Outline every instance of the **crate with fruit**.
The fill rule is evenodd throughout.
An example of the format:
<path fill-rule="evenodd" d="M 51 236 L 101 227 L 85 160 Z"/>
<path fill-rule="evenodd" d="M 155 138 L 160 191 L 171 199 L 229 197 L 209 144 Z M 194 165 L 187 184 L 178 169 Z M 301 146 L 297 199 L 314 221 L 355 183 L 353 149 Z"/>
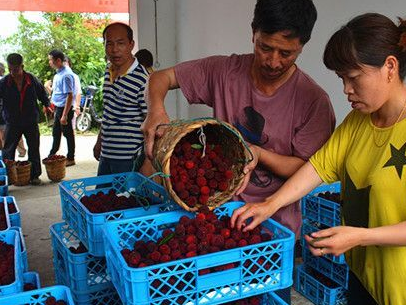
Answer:
<path fill-rule="evenodd" d="M 23 292 L 3 297 L 0 297 L 0 305 L 38 305 L 42 304 L 46 305 L 50 304 L 59 305 L 75 305 L 69 288 L 65 286 L 50 286 L 44 288 Z"/>
<path fill-rule="evenodd" d="M 0 297 L 5 295 L 17 293 L 22 291 L 23 287 L 23 269 L 21 259 L 20 237 L 18 232 L 14 230 L 9 230 L 0 232 L 0 262 L 1 266 L 0 271 Z"/>
<path fill-rule="evenodd" d="M 60 181 L 65 177 L 66 173 L 66 157 L 62 155 L 52 155 L 42 160 L 42 162 L 45 166 L 47 175 L 50 181 L 58 182 Z"/>
<path fill-rule="evenodd" d="M 270 218 L 252 231 L 243 232 L 230 228 L 230 216 L 235 209 L 243 205 L 243 202 L 229 202 L 211 211 L 207 207 L 196 214 L 182 210 L 112 222 L 105 224 L 105 238 L 107 266 L 114 285 L 122 300 L 127 300 L 127 304 L 185 304 L 189 302 L 193 304 L 216 304 L 232 301 L 254 295 L 289 287 L 292 283 L 294 234 Z"/>
<path fill-rule="evenodd" d="M 303 217 L 313 221 L 317 223 L 321 226 L 331 227 L 341 225 L 341 207 L 342 201 L 340 197 L 340 182 L 336 182 L 329 185 L 322 185 L 316 188 L 309 194 L 304 197 L 301 202 L 302 206 L 302 211 Z"/>
<path fill-rule="evenodd" d="M 343 287 L 333 281 L 329 278 L 308 266 L 303 265 L 299 265 L 296 269 L 295 290 L 302 294 L 316 305 L 343 305 L 347 304 L 347 290 Z"/>
<path fill-rule="evenodd" d="M 0 200 L 0 232 L 8 230 L 11 226 L 9 214 L 9 210 L 5 200 L 3 199 L 4 200 Z M 3 196 L 2 198 L 4 198 Z"/>
<path fill-rule="evenodd" d="M 23 275 L 23 291 L 29 291 L 33 290 L 38 289 L 42 286 L 40 286 L 40 281 L 39 274 L 36 272 L 31 271 L 29 272 L 25 272 Z"/>
<path fill-rule="evenodd" d="M 10 225 L 13 227 L 21 227 L 21 221 L 20 210 L 18 206 L 14 196 L 5 196 L 3 197 L 2 197 L 5 201 L 8 207 L 9 218 L 10 220 Z"/>
<path fill-rule="evenodd" d="M 206 206 L 213 209 L 229 200 L 241 184 L 244 176 L 243 168 L 252 158 L 251 152 L 239 133 L 234 127 L 227 123 L 210 118 L 187 121 L 174 121 L 167 125 L 163 136 L 156 140 L 153 151 L 154 157 L 154 167 L 165 174 L 164 185 L 175 201 L 184 209 L 190 211 L 197 211 L 199 207 Z"/>
<path fill-rule="evenodd" d="M 7 175 L 0 175 L 0 196 L 7 196 L 8 194 L 8 179 Z"/>
<path fill-rule="evenodd" d="M 62 209 L 62 217 L 77 234 L 79 239 L 84 243 L 90 254 L 97 256 L 105 256 L 102 233 L 102 228 L 105 223 L 113 220 L 130 218 L 140 216 L 159 213 L 163 211 L 177 208 L 177 206 L 168 195 L 164 188 L 153 181 L 138 173 L 133 172 L 117 174 L 63 181 L 59 185 Z"/>
<path fill-rule="evenodd" d="M 29 268 L 28 267 L 28 256 L 26 248 L 24 236 L 21 227 L 10 227 L 10 230 L 13 230 L 17 232 L 19 236 L 20 248 L 20 259 L 22 270 L 23 272 L 27 272 Z"/>

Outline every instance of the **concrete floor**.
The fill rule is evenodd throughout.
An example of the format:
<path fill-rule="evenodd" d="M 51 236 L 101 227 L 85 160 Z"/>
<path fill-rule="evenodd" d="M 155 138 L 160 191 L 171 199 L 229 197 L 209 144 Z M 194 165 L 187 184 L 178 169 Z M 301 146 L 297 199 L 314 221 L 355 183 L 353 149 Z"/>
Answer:
<path fill-rule="evenodd" d="M 44 166 L 41 177 L 43 184 L 39 186 L 25 186 L 21 187 L 9 186 L 9 195 L 14 196 L 20 209 L 22 226 L 28 255 L 29 269 L 39 273 L 42 287 L 47 286 L 54 285 L 54 272 L 53 268 L 51 242 L 49 231 L 49 226 L 57 222 L 62 221 L 58 184 L 49 181 L 46 175 Z M 92 149 L 96 141 L 96 136 L 76 136 L 76 165 L 66 169 L 66 180 L 95 176 L 97 169 L 97 162 L 93 157 Z M 41 136 L 41 157 L 44 158 L 47 156 L 52 143 L 52 136 Z M 307 305 L 313 304 L 292 289 L 292 305 Z M 58 154 L 66 154 L 66 142 L 63 137 L 61 148 Z M 17 158 L 20 160 L 27 158 Z"/>

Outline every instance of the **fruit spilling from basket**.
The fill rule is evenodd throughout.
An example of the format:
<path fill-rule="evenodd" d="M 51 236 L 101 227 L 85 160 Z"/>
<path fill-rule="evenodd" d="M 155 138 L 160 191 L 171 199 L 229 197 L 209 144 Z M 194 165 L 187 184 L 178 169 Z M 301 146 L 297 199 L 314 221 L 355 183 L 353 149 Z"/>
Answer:
<path fill-rule="evenodd" d="M 170 159 L 170 169 L 171 181 L 173 188 L 176 193 L 188 206 L 193 208 L 197 205 L 205 205 L 208 201 L 209 197 L 214 195 L 217 192 L 222 192 L 228 189 L 230 181 L 234 176 L 231 159 L 225 158 L 221 145 L 208 145 L 205 147 L 198 143 L 192 143 L 186 136 L 178 142 Z"/>
<path fill-rule="evenodd" d="M 139 240 L 134 245 L 134 249 L 122 249 L 121 253 L 130 267 L 139 268 L 180 259 L 236 248 L 268 241 L 272 239 L 272 235 L 267 233 L 261 233 L 263 227 L 259 226 L 250 231 L 244 232 L 231 228 L 230 223 L 230 219 L 227 215 L 219 219 L 215 213 L 210 211 L 206 207 L 206 211 L 199 212 L 194 219 L 184 216 L 181 217 L 174 230 L 170 229 L 166 229 L 162 232 L 162 236 L 156 242 Z M 219 271 L 226 270 L 236 267 L 233 263 L 200 270 L 201 275 Z"/>
<path fill-rule="evenodd" d="M 45 163 L 54 161 L 61 160 L 65 159 L 66 157 L 62 155 L 52 155 L 48 157 L 44 159 L 43 160 L 44 165 Z"/>
<path fill-rule="evenodd" d="M 101 191 L 95 194 L 88 196 L 83 196 L 80 200 L 83 205 L 92 213 L 106 213 L 106 212 L 122 210 L 139 207 L 144 207 L 148 206 L 152 204 L 151 200 L 147 198 L 139 196 L 133 196 L 117 195 L 114 189 L 110 189 L 110 191 L 106 194 Z"/>
<path fill-rule="evenodd" d="M 16 161 L 15 163 L 16 167 L 23 167 L 28 165 L 31 163 L 28 161 Z"/>
<path fill-rule="evenodd" d="M 15 280 L 14 267 L 14 246 L 12 245 L 7 244 L 4 242 L 0 241 L 0 286 L 12 284 Z"/>

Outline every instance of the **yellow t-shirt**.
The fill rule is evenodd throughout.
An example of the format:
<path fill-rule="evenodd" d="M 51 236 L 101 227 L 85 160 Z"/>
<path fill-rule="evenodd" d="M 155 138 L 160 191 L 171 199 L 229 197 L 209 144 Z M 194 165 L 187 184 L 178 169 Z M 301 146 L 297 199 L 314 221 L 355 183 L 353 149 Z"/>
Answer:
<path fill-rule="evenodd" d="M 352 111 L 335 131 L 329 141 L 309 160 L 323 181 L 330 183 L 338 180 L 342 182 L 341 194 L 344 201 L 342 211 L 344 225 L 363 227 L 376 227 L 396 224 L 406 220 L 406 118 L 389 128 L 377 128 L 373 126 L 369 115 L 365 115 L 357 111 Z M 382 305 L 406 305 L 406 246 L 397 247 L 387 246 L 369 246 L 367 247 L 355 247 L 346 253 L 347 263 L 378 303 Z"/>

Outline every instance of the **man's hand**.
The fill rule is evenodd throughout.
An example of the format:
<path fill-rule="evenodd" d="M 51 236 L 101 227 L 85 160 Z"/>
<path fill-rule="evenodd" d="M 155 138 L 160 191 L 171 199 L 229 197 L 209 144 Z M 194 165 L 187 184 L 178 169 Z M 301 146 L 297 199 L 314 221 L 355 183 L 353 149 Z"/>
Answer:
<path fill-rule="evenodd" d="M 254 145 L 249 145 L 249 147 L 252 153 L 253 160 L 246 165 L 243 170 L 245 177 L 244 177 L 242 185 L 237 189 L 236 194 L 237 195 L 241 194 L 247 186 L 250 180 L 250 177 L 252 173 L 255 169 L 259 161 L 260 155 L 260 148 Z"/>
<path fill-rule="evenodd" d="M 44 115 L 52 114 L 53 113 L 53 109 L 51 107 L 47 107 L 43 106 L 43 111 Z"/>
<path fill-rule="evenodd" d="M 80 115 L 81 111 L 80 112 L 80 107 L 75 107 L 74 110 L 76 116 L 78 117 Z"/>
<path fill-rule="evenodd" d="M 158 125 L 162 124 L 166 124 L 170 121 L 169 117 L 164 109 L 160 111 L 149 111 L 144 122 L 141 127 L 141 129 L 144 135 L 145 144 L 145 152 L 147 157 L 152 161 L 153 155 L 153 150 L 154 142 L 156 137 L 161 137 L 165 130 L 162 128 L 157 129 Z"/>
<path fill-rule="evenodd" d="M 93 152 L 94 158 L 98 161 L 99 161 L 101 152 L 101 140 L 100 135 L 97 140 L 95 146 L 94 144 Z"/>
<path fill-rule="evenodd" d="M 67 125 L 68 121 L 67 123 L 67 116 L 66 115 L 62 115 L 61 119 L 60 120 L 61 125 Z"/>

